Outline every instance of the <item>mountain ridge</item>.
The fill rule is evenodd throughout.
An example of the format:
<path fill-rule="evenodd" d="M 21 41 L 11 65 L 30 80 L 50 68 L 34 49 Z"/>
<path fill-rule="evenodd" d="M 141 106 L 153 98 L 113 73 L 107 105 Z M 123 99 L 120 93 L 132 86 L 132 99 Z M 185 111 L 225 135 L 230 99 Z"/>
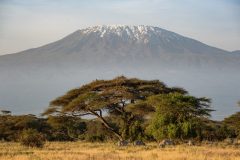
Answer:
<path fill-rule="evenodd" d="M 41 65 L 41 62 L 45 66 L 51 65 L 68 66 L 74 63 L 80 66 L 88 66 L 93 63 L 100 66 L 105 65 L 118 65 L 119 61 L 121 61 L 123 65 L 133 65 L 132 62 L 140 64 L 146 64 L 167 66 L 176 65 L 180 67 L 201 67 L 208 66 L 218 68 L 222 68 L 223 62 L 224 62 L 226 66 L 234 68 L 240 64 L 238 60 L 240 57 L 236 54 L 229 54 L 230 52 L 210 46 L 201 42 L 178 34 L 158 27 L 138 25 L 140 26 L 115 25 L 105 25 L 101 26 L 96 26 L 78 30 L 59 40 L 43 46 L 22 51 L 17 53 L 0 56 L 0 66 L 23 66 L 29 64 L 31 67 L 37 64 Z"/>
<path fill-rule="evenodd" d="M 79 33 L 80 32 L 88 33 L 91 32 L 98 32 L 102 30 L 103 32 L 99 33 L 102 35 L 99 37 L 103 37 L 104 33 L 102 33 L 107 31 L 105 30 L 110 30 L 117 29 L 115 30 L 121 29 L 125 29 L 125 31 L 130 29 L 135 30 L 140 28 L 144 30 L 146 35 L 146 29 L 149 34 L 149 30 L 151 30 L 159 33 L 163 32 L 167 32 L 179 37 L 181 37 L 196 41 L 204 45 L 206 45 L 213 48 L 218 49 L 225 52 L 231 52 L 223 49 L 220 49 L 216 47 L 208 45 L 203 42 L 196 40 L 192 38 L 187 37 L 171 31 L 157 27 L 151 26 L 140 25 L 136 26 L 122 25 L 96 25 L 98 26 L 86 27 L 88 28 L 79 29 L 68 35 L 56 41 L 48 43 L 49 44 L 41 45 L 41 46 L 28 49 L 17 52 L 11 53 L 6 55 L 10 55 L 19 53 L 31 50 L 41 48 L 39 47 L 44 47 L 48 45 L 52 44 L 58 41 L 60 41 L 68 37 Z M 0 56 L 4 56 L 4 55 L 0 55 Z M 235 52 L 234 50 L 233 52 Z"/>

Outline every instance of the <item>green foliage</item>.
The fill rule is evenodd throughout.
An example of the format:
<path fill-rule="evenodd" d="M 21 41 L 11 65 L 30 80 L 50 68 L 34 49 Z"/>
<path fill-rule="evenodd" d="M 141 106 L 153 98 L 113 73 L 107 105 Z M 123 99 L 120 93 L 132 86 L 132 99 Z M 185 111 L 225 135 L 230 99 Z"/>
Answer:
<path fill-rule="evenodd" d="M 94 142 L 101 142 L 105 141 L 106 137 L 107 136 L 101 135 L 86 135 L 85 139 L 87 140 L 85 141 Z"/>
<path fill-rule="evenodd" d="M 130 141 L 141 140 L 145 139 L 144 130 L 143 126 L 142 125 L 143 121 L 141 121 L 137 120 L 139 121 L 134 121 L 129 128 L 129 137 Z"/>
<path fill-rule="evenodd" d="M 142 80 L 134 78 L 129 79 L 125 77 L 121 76 L 111 80 L 97 80 L 83 86 L 79 88 L 71 90 L 64 95 L 52 101 L 48 110 L 46 110 L 45 115 L 57 114 L 61 113 L 63 114 L 79 116 L 89 114 L 95 116 L 102 122 L 106 129 L 111 132 L 121 140 L 124 139 L 129 138 L 129 127 L 134 121 L 134 116 L 138 116 L 140 115 L 144 116 L 149 113 L 154 111 L 150 105 L 144 103 L 147 97 L 154 95 L 161 94 L 165 94 L 169 93 L 176 92 L 183 94 L 187 93 L 186 91 L 180 88 L 169 88 L 163 83 L 157 80 Z M 111 127 L 111 121 L 105 119 L 103 112 L 107 112 L 109 116 L 117 116 L 121 118 L 122 126 L 118 126 L 119 130 L 117 130 Z"/>
<path fill-rule="evenodd" d="M 22 145 L 30 147 L 36 147 L 40 148 L 43 147 L 44 143 L 44 138 L 43 134 L 39 133 L 37 130 L 33 129 L 26 129 L 28 130 L 23 130 L 22 132 L 19 140 Z"/>
<path fill-rule="evenodd" d="M 166 118 L 165 120 L 164 116 L 163 116 L 158 113 L 156 113 L 151 121 L 151 122 L 147 129 L 147 132 L 151 135 L 157 140 L 165 139 L 164 138 L 168 135 L 166 126 L 165 125 Z"/>
<path fill-rule="evenodd" d="M 223 122 L 230 130 L 233 130 L 236 135 L 236 136 L 240 137 L 240 112 L 238 112 L 224 119 Z"/>
<path fill-rule="evenodd" d="M 194 136 L 194 130 L 193 126 L 194 128 L 194 124 L 195 123 L 186 121 L 182 123 L 181 122 L 181 127 L 180 125 L 182 133 L 184 137 L 189 137 Z"/>
<path fill-rule="evenodd" d="M 99 121 L 95 120 L 90 120 L 92 121 L 88 121 L 87 125 L 87 129 L 85 133 L 82 138 L 83 139 L 87 141 L 94 142 L 102 142 L 112 138 L 111 136 L 112 135 L 108 133 L 104 127 Z"/>
<path fill-rule="evenodd" d="M 44 130 L 46 126 L 42 123 L 44 123 L 42 119 L 38 118 L 33 115 L 27 115 L 15 116 L 8 115 L 4 116 L 0 116 L 0 139 L 2 139 L 8 141 L 15 141 L 19 138 L 19 134 L 24 130 L 29 129 L 35 129 L 39 131 L 44 131 Z"/>
<path fill-rule="evenodd" d="M 240 137 L 240 112 L 234 114 L 226 118 L 221 122 L 213 121 L 208 119 L 212 110 L 209 106 L 210 100 L 206 98 L 198 98 L 188 95 L 184 89 L 167 87 L 165 84 L 157 80 L 142 80 L 134 78 L 129 79 L 125 77 L 118 77 L 111 80 L 97 80 L 76 89 L 71 90 L 64 95 L 52 101 L 48 109 L 45 113 L 49 117 L 41 118 L 31 115 L 13 116 L 9 114 L 4 114 L 0 115 L 0 140 L 15 141 L 20 140 L 22 144 L 29 146 L 38 147 L 43 146 L 44 141 L 43 134 L 47 140 L 54 141 L 63 141 L 84 140 L 93 142 L 97 141 L 99 142 L 119 139 L 132 141 L 139 140 L 159 140 L 167 138 L 176 139 L 184 139 L 209 140 L 214 141 L 230 138 Z M 86 115 L 92 115 L 90 120 L 79 118 Z"/>
<path fill-rule="evenodd" d="M 176 124 L 170 124 L 167 126 L 168 136 L 169 138 L 173 139 L 179 137 L 178 135 L 179 133 L 179 126 Z"/>
<path fill-rule="evenodd" d="M 221 141 L 227 138 L 235 138 L 236 136 L 233 129 L 230 128 L 225 124 L 221 122 L 213 121 L 206 119 L 204 119 L 200 126 L 201 128 L 201 138 L 206 140 L 213 141 Z"/>
<path fill-rule="evenodd" d="M 64 115 L 60 116 L 49 116 L 47 122 L 47 124 L 51 127 L 50 132 L 49 139 L 52 140 L 64 141 L 69 140 L 77 140 L 79 136 L 85 132 L 86 130 L 86 124 L 81 118 L 75 117 L 62 116 Z"/>
<path fill-rule="evenodd" d="M 199 129 L 199 125 L 201 121 L 201 118 L 208 117 L 212 111 L 209 107 L 209 100 L 205 98 L 197 98 L 192 96 L 186 95 L 179 93 L 170 93 L 168 94 L 163 94 L 152 96 L 148 99 L 149 103 L 156 107 L 156 112 L 153 117 L 149 126 L 148 127 L 148 131 L 156 140 L 160 140 L 166 138 L 176 139 L 177 138 L 183 139 L 196 137 Z"/>

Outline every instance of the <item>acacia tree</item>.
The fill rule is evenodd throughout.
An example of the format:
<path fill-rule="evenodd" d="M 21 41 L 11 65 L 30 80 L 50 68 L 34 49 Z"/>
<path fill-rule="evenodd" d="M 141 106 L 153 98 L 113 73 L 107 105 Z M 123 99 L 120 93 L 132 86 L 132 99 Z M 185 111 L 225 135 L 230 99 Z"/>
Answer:
<path fill-rule="evenodd" d="M 203 118 L 208 118 L 212 110 L 209 105 L 210 104 L 210 100 L 206 98 L 197 98 L 189 95 L 185 95 L 177 93 L 171 93 L 169 94 L 165 94 L 155 95 L 148 98 L 149 103 L 156 107 L 156 111 L 149 125 L 148 130 L 153 137 L 157 140 L 160 140 L 165 138 L 169 138 L 173 139 L 178 138 L 184 139 L 185 138 L 192 138 L 197 136 L 200 125 L 199 125 Z"/>
<path fill-rule="evenodd" d="M 72 116 L 79 116 L 92 115 L 97 117 L 107 129 L 113 133 L 119 140 L 123 140 L 129 138 L 129 127 L 137 118 L 142 117 L 148 113 L 154 111 L 154 108 L 146 104 L 148 103 L 143 103 L 147 97 L 154 95 L 161 94 L 167 94 L 173 92 L 177 92 L 181 94 L 186 94 L 187 92 L 180 88 L 169 88 L 163 83 L 157 80 L 142 80 L 134 78 L 129 79 L 123 76 L 110 80 L 97 80 L 83 86 L 79 88 L 71 90 L 64 95 L 56 99 L 51 102 L 49 108 L 45 111 L 44 115 L 59 114 L 64 114 Z M 108 118 L 108 116 L 117 116 L 121 120 L 123 125 L 123 129 L 119 130 L 111 124 L 111 118 Z"/>
<path fill-rule="evenodd" d="M 233 114 L 223 120 L 223 123 L 227 125 L 230 129 L 235 131 L 236 136 L 240 137 L 240 112 L 237 112 Z M 240 100 L 238 103 L 239 107 L 240 105 Z"/>

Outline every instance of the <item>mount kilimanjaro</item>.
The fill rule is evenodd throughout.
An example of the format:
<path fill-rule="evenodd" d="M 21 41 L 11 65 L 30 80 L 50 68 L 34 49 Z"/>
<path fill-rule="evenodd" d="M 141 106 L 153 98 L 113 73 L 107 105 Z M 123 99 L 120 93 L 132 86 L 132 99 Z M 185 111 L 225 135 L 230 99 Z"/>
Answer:
<path fill-rule="evenodd" d="M 49 101 L 57 96 L 74 87 L 98 78 L 111 78 L 115 76 L 123 74 L 127 76 L 151 79 L 156 78 L 162 80 L 171 85 L 176 85 L 181 86 L 187 89 L 192 93 L 201 96 L 208 96 L 213 99 L 216 109 L 220 109 L 219 115 L 232 113 L 234 109 L 223 108 L 225 106 L 217 106 L 220 102 L 228 107 L 231 105 L 234 106 L 237 100 L 236 95 L 240 95 L 239 76 L 237 76 L 240 68 L 240 54 L 213 47 L 198 41 L 161 28 L 150 26 L 105 25 L 101 26 L 96 26 L 78 30 L 60 40 L 40 47 L 27 50 L 17 53 L 0 56 L 0 105 L 17 113 L 41 113 L 47 106 Z M 222 86 L 222 93 L 225 86 L 233 91 L 234 95 L 219 95 L 221 88 L 215 85 Z M 223 100 L 228 103 L 222 103 Z"/>
<path fill-rule="evenodd" d="M 137 26 L 112 25 L 108 26 L 97 26 L 79 30 L 58 41 L 36 48 L 31 49 L 14 54 L 1 56 L 0 61 L 0 68 L 10 68 L 21 67 L 38 69 L 44 66 L 51 67 L 80 67 L 113 66 L 139 66 L 143 65 L 146 67 L 150 65 L 164 66 L 173 68 L 177 67 L 206 68 L 220 68 L 218 69 L 229 67 L 235 68 L 240 66 L 240 55 L 210 46 L 190 38 L 185 37 L 175 33 L 157 27 L 147 26 Z"/>

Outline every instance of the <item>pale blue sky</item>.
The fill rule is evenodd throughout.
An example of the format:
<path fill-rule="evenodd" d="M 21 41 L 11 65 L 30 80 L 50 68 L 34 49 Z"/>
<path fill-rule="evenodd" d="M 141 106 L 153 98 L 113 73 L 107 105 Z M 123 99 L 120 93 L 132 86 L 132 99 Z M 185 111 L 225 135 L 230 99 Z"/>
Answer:
<path fill-rule="evenodd" d="M 40 46 L 59 39 L 79 29 L 90 26 L 106 24 L 146 25 L 158 26 L 201 41 L 210 45 L 230 51 L 240 49 L 240 0 L 84 0 L 0 0 L 0 55 L 16 52 L 26 49 Z"/>

